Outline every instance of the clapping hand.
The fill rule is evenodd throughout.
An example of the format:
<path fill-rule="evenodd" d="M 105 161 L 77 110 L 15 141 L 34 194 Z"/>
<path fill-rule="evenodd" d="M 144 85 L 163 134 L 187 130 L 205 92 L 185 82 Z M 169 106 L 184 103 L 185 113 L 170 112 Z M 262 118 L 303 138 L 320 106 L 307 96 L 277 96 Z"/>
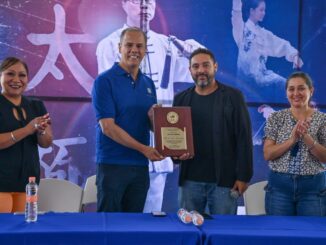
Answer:
<path fill-rule="evenodd" d="M 291 137 L 293 137 L 294 140 L 297 141 L 301 138 L 306 134 L 307 134 L 308 130 L 310 126 L 311 118 L 309 118 L 305 120 L 299 120 L 292 130 Z"/>
<path fill-rule="evenodd" d="M 43 135 L 45 133 L 45 129 L 51 124 L 51 121 L 49 113 L 45 114 L 45 115 L 38 117 L 35 118 L 28 124 L 33 127 L 33 133 L 36 132 L 41 135 Z"/>
<path fill-rule="evenodd" d="M 299 120 L 297 129 L 298 133 L 301 136 L 299 137 L 303 137 L 306 133 L 307 135 L 308 130 L 310 126 L 311 118 L 309 118 L 305 120 Z"/>

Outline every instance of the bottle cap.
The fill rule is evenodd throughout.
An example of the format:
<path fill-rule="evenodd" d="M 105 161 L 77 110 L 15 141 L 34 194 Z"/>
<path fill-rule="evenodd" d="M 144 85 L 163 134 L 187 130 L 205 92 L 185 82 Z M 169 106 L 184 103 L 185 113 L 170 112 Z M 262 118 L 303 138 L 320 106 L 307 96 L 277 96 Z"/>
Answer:
<path fill-rule="evenodd" d="M 35 182 L 35 177 L 29 177 L 29 182 Z"/>
<path fill-rule="evenodd" d="M 190 212 L 192 215 L 192 221 L 194 225 L 199 226 L 203 225 L 204 221 L 204 219 L 202 215 L 196 211 L 195 210 Z"/>
<path fill-rule="evenodd" d="M 187 224 L 191 222 L 192 222 L 192 217 L 191 215 L 186 209 L 180 208 L 177 213 L 177 214 L 179 218 L 182 222 Z"/>

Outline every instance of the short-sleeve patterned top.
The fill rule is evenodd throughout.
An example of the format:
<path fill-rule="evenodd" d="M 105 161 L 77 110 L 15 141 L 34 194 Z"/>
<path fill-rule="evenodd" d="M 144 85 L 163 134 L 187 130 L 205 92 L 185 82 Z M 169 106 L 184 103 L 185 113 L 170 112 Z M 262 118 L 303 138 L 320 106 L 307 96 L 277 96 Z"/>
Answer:
<path fill-rule="evenodd" d="M 307 145 L 306 145 L 301 138 L 297 143 L 298 148 L 296 152 L 291 154 L 291 149 L 278 158 L 269 161 L 269 165 L 270 169 L 277 172 L 301 175 L 314 175 L 325 171 L 325 166 L 313 155 L 310 152 Z M 293 116 L 290 109 L 285 109 L 273 113 L 267 120 L 265 128 L 265 134 L 264 138 L 272 140 L 279 144 L 289 139 L 293 128 L 298 121 Z M 316 110 L 312 113 L 312 119 L 308 130 L 308 134 L 321 145 L 326 146 L 326 114 Z"/>

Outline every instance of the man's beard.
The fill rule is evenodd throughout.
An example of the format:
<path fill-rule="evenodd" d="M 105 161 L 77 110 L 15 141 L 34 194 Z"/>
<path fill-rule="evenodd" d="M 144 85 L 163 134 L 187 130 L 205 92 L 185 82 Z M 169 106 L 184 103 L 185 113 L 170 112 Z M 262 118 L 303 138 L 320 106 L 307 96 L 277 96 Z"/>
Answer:
<path fill-rule="evenodd" d="M 196 76 L 194 80 L 197 86 L 202 87 L 200 88 L 204 88 L 208 86 L 209 84 L 210 86 L 211 81 L 208 75 L 204 74 L 202 74 L 197 76 Z M 199 80 L 198 77 L 203 75 L 206 76 L 207 80 Z"/>

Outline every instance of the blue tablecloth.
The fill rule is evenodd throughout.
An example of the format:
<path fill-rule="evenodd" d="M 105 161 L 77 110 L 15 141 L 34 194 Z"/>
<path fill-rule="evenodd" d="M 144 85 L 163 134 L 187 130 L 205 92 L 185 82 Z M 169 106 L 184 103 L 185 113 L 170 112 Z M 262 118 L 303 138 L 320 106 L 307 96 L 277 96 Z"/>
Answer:
<path fill-rule="evenodd" d="M 50 245 L 67 244 L 90 244 L 95 245 L 108 244 L 112 245 L 133 244 L 140 244 L 157 245 L 155 244 L 177 245 L 202 244 L 202 238 L 201 231 L 192 225 L 186 225 L 180 222 L 175 214 L 170 214 L 166 217 L 154 217 L 150 214 L 141 214 L 131 213 L 127 214 L 117 213 L 64 213 L 60 214 L 48 213 L 49 214 L 39 215 L 37 223 L 25 223 L 23 215 L 0 214 L 0 244 L 31 244 L 35 245 L 42 244 Z"/>
<path fill-rule="evenodd" d="M 191 224 L 186 225 L 180 222 L 175 214 L 170 214 L 166 217 L 154 217 L 150 214 L 120 213 L 67 213 L 59 214 L 50 213 L 39 216 L 37 223 L 25 223 L 23 215 L 0 214 L 0 244 L 30 244 L 34 245 L 43 244 L 49 245 L 72 244 L 87 244 L 98 245 L 105 244 L 116 245 L 130 244 L 171 245 L 197 245 L 204 244 L 209 245 L 213 244 L 234 245 L 258 244 L 289 245 L 316 244 L 321 245 L 326 244 L 326 218 L 318 217 L 291 217 L 269 216 L 214 216 L 213 220 L 206 219 L 204 225 L 198 228 Z"/>
<path fill-rule="evenodd" d="M 315 244 L 326 244 L 326 217 L 307 217 L 273 216 L 214 216 L 214 220 L 205 220 L 205 224 L 201 228 L 203 235 L 204 244 L 209 245 L 215 244 L 232 245 L 236 244 L 241 245 L 252 244 L 257 245 L 261 244 L 266 245 L 271 244 L 276 245 L 280 245 L 284 244 L 288 245 Z"/>

